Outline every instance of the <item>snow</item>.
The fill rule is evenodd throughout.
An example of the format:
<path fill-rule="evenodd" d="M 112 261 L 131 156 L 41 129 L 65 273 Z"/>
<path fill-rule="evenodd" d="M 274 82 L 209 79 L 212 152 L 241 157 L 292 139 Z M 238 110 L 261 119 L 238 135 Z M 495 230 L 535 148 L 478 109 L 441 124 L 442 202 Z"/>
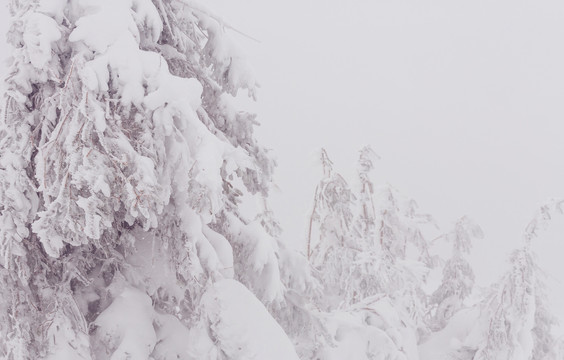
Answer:
<path fill-rule="evenodd" d="M 146 30 L 149 29 L 151 32 L 151 40 L 156 43 L 158 40 L 163 30 L 163 24 L 160 15 L 154 5 L 152 1 L 148 0 L 132 0 L 132 8 L 134 13 L 134 17 L 137 24 L 144 24 L 143 28 Z"/>
<path fill-rule="evenodd" d="M 39 69 L 46 70 L 46 66 L 52 57 L 52 43 L 60 39 L 61 37 L 61 33 L 55 20 L 48 16 L 38 13 L 30 13 L 25 20 L 26 22 L 23 39 L 28 52 L 29 60 L 33 66 Z"/>
<path fill-rule="evenodd" d="M 156 314 L 154 324 L 156 328 L 157 342 L 151 357 L 155 360 L 169 360 L 174 359 L 187 360 L 191 359 L 186 349 L 186 345 L 190 336 L 190 332 L 175 316 Z"/>
<path fill-rule="evenodd" d="M 150 109 L 153 110 L 164 105 L 170 105 L 179 109 L 184 109 L 183 104 L 187 102 L 192 109 L 196 109 L 200 104 L 200 96 L 202 92 L 202 85 L 195 79 L 189 79 L 181 78 L 168 75 L 170 76 L 163 76 L 158 83 L 160 85 L 157 89 L 146 96 L 143 103 Z M 165 63 L 164 59 L 161 60 Z"/>
<path fill-rule="evenodd" d="M 92 358 L 88 355 L 89 345 L 88 337 L 86 334 L 86 325 L 82 328 L 78 338 L 74 338 L 75 334 L 73 326 L 65 315 L 63 309 L 54 312 L 51 325 L 49 327 L 47 337 L 51 343 L 51 351 L 45 356 L 44 360 L 89 360 Z M 64 339 L 67 341 L 58 341 L 55 339 Z"/>
<path fill-rule="evenodd" d="M 221 21 L 219 23 L 216 18 L 205 18 L 200 21 L 200 26 L 208 32 L 208 40 L 204 49 L 204 53 L 211 57 L 216 65 L 214 69 L 216 73 L 221 74 L 228 68 L 229 70 L 226 74 L 226 83 L 229 94 L 237 96 L 237 89 L 245 89 L 249 90 L 249 95 L 254 98 L 255 97 L 254 90 L 257 85 L 254 73 L 248 64 L 245 57 L 241 55 L 241 51 L 234 41 L 230 38 L 229 34 L 224 32 L 225 23 Z M 193 7 L 199 11 L 205 13 L 210 13 L 202 5 L 193 3 Z"/>
<path fill-rule="evenodd" d="M 233 250 L 229 242 L 225 237 L 209 228 L 207 225 L 203 225 L 202 231 L 204 235 L 214 249 L 221 264 L 221 273 L 227 278 L 233 278 L 234 274 L 233 261 Z"/>
<path fill-rule="evenodd" d="M 210 323 L 211 337 L 215 343 L 211 342 L 207 346 L 217 348 L 217 353 L 221 353 L 231 360 L 299 360 L 292 344 L 280 326 L 272 317 L 259 300 L 240 283 L 233 280 L 226 279 L 215 283 L 208 289 L 202 298 L 202 316 L 205 322 Z M 192 354 L 193 359 L 211 360 L 217 358 L 204 355 L 211 353 L 212 348 L 207 348 L 196 354 Z M 192 343 L 200 340 L 200 338 L 189 338 L 188 341 Z"/>
<path fill-rule="evenodd" d="M 281 281 L 277 250 L 278 246 L 275 239 L 267 233 L 257 219 L 245 225 L 239 220 L 234 217 L 230 219 L 230 225 L 235 235 L 233 239 L 234 245 L 240 247 L 239 254 L 235 264 L 235 270 L 245 274 L 242 280 L 263 302 L 268 303 L 278 302 L 282 299 L 284 291 L 284 286 Z"/>
<path fill-rule="evenodd" d="M 37 11 L 46 15 L 56 20 L 57 23 L 61 23 L 63 19 L 65 6 L 67 5 L 68 0 L 42 0 L 38 5 Z"/>
<path fill-rule="evenodd" d="M 98 328 L 96 331 L 96 337 L 108 344 L 110 348 L 106 350 L 106 354 L 111 354 L 110 360 L 143 359 L 148 359 L 157 341 L 157 337 L 153 325 L 153 310 L 151 298 L 145 293 L 137 289 L 130 287 L 125 287 L 123 290 L 106 310 L 100 314 L 94 323 Z"/>
<path fill-rule="evenodd" d="M 77 26 L 69 36 L 69 41 L 86 45 L 93 52 L 99 54 L 94 60 L 88 61 L 80 71 L 85 82 L 92 91 L 103 92 L 108 91 L 109 71 L 116 72 L 119 79 L 119 90 L 123 104 L 146 105 L 151 111 L 166 105 L 170 105 L 182 112 L 190 112 L 199 107 L 202 87 L 198 80 L 177 77 L 170 74 L 166 60 L 154 52 L 140 50 L 140 40 L 139 27 L 151 30 L 153 41 L 157 40 L 162 30 L 163 25 L 157 10 L 150 0 L 141 0 L 131 1 L 123 0 L 115 1 L 105 0 L 100 2 L 87 2 L 90 10 L 76 22 Z M 150 84 L 147 95 L 144 88 Z M 100 22 L 108 26 L 99 27 Z"/>
<path fill-rule="evenodd" d="M 176 281 L 177 281 L 173 266 L 167 260 L 166 254 L 168 244 L 159 244 L 152 234 L 148 234 L 142 231 L 136 231 L 124 237 L 124 242 L 129 244 L 135 248 L 135 252 L 128 256 L 128 262 L 132 265 L 131 268 L 124 270 L 124 274 L 139 288 L 147 292 L 150 296 L 154 296 L 160 288 L 165 289 L 167 293 L 178 298 L 182 298 L 183 294 Z"/>
<path fill-rule="evenodd" d="M 123 0 L 113 1 L 109 0 L 95 1 L 87 1 L 85 0 L 80 3 L 88 9 L 88 13 L 84 14 L 81 18 L 76 21 L 76 27 L 69 36 L 69 41 L 73 42 L 77 42 L 81 41 L 93 51 L 102 54 L 112 45 L 116 43 L 122 37 L 132 36 L 139 40 L 139 35 L 137 27 L 131 16 L 131 1 Z M 105 26 L 98 26 L 103 23 Z"/>

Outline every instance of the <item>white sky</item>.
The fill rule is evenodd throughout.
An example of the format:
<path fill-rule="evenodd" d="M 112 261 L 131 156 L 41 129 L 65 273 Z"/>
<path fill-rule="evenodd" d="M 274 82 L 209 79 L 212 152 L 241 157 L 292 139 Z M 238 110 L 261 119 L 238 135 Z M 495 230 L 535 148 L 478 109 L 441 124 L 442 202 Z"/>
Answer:
<path fill-rule="evenodd" d="M 445 231 L 460 216 L 468 214 L 483 227 L 487 239 L 476 244 L 474 260 L 483 264 L 475 270 L 481 284 L 497 280 L 497 273 L 506 268 L 505 260 L 510 249 L 521 245 L 521 233 L 539 203 L 550 197 L 564 197 L 564 47 L 564 2 L 555 0 L 528 1 L 518 0 L 432 0 L 426 1 L 388 0 L 310 0 L 306 1 L 210 0 L 207 4 L 236 28 L 262 41 L 258 44 L 233 33 L 247 53 L 262 85 L 256 110 L 262 123 L 259 134 L 265 144 L 273 148 L 279 162 L 276 178 L 280 191 L 273 195 L 273 206 L 284 226 L 286 240 L 299 245 L 305 237 L 305 224 L 320 169 L 314 166 L 314 152 L 324 145 L 341 173 L 353 180 L 358 148 L 368 143 L 383 157 L 374 173 L 378 183 L 388 182 L 419 203 L 421 210 L 433 214 Z M 564 266 L 560 259 L 564 249 L 564 226 L 557 225 L 563 231 L 554 231 L 537 243 L 542 265 L 561 283 L 552 283 L 564 288 Z M 564 320 L 564 295 L 557 293 L 554 307 Z M 0 10 L 0 31 L 6 29 L 6 10 Z M 7 51 L 0 46 L 0 53 L 3 57 Z"/>

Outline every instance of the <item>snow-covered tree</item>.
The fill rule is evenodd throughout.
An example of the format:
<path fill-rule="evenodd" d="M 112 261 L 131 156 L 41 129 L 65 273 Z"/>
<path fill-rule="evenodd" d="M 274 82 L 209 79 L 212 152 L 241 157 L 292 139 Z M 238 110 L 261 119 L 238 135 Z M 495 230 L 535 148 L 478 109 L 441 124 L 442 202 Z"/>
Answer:
<path fill-rule="evenodd" d="M 457 221 L 453 230 L 449 233 L 441 237 L 448 242 L 452 243 L 452 256 L 446 263 L 443 269 L 443 277 L 441 285 L 432 295 L 429 302 L 433 309 L 432 328 L 436 330 L 443 328 L 450 317 L 462 307 L 464 299 L 471 293 L 474 283 L 474 273 L 471 266 L 463 256 L 470 253 L 473 239 L 483 239 L 483 233 L 481 228 L 465 215 Z"/>
<path fill-rule="evenodd" d="M 427 329 L 424 317 L 425 311 L 426 295 L 421 288 L 432 261 L 426 241 L 419 226 L 430 221 L 430 217 L 419 213 L 415 202 L 404 198 L 392 187 L 386 186 L 373 197 L 374 189 L 370 175 L 376 155 L 368 148 L 363 148 L 360 153 L 359 166 L 360 186 L 358 203 L 353 201 L 355 197 L 342 176 L 336 174 L 326 152 L 322 151 L 321 163 L 324 169 L 324 177 L 318 186 L 314 200 L 314 211 L 310 223 L 309 239 L 314 245 L 310 257 L 324 291 L 312 300 L 323 311 L 313 312 L 324 326 L 330 336 L 330 343 L 321 343 L 317 353 L 323 359 L 334 359 L 343 358 L 349 349 L 354 348 L 354 359 L 417 357 L 417 342 Z"/>
<path fill-rule="evenodd" d="M 12 23 L 8 36 L 13 52 L 0 134 L 0 357 L 8 359 L 298 359 L 286 335 L 255 296 L 268 306 L 283 301 L 284 291 L 278 258 L 279 242 L 266 232 L 262 218 L 246 219 L 237 208 L 242 194 L 263 198 L 267 196 L 274 163 L 253 136 L 254 115 L 238 111 L 230 100 L 242 88 L 254 97 L 255 80 L 226 31 L 226 25 L 197 2 L 177 0 L 13 0 L 11 5 Z"/>
<path fill-rule="evenodd" d="M 349 305 L 367 296 L 377 293 L 377 281 L 372 261 L 378 258 L 378 250 L 374 243 L 375 235 L 374 231 L 376 222 L 374 205 L 372 201 L 373 186 L 369 176 L 376 156 L 368 146 L 361 150 L 359 162 L 359 173 L 361 185 L 359 203 L 355 202 L 356 198 L 345 179 L 333 169 L 333 165 L 325 150 L 321 150 L 321 163 L 323 167 L 324 177 L 317 187 L 314 199 L 314 207 L 310 223 L 308 245 L 316 240 L 315 246 L 311 252 L 312 263 L 317 269 L 325 288 L 322 298 L 327 299 L 333 297 L 334 301 L 330 308 Z M 319 240 L 313 238 L 314 234 L 318 236 Z"/>
<path fill-rule="evenodd" d="M 312 265 L 317 271 L 325 289 L 322 297 L 327 303 L 319 306 L 326 308 L 333 308 L 342 302 L 342 293 L 348 292 L 346 282 L 350 274 L 350 266 L 355 252 L 360 251 L 350 242 L 354 239 L 351 235 L 353 220 L 353 208 L 355 197 L 345 179 L 333 169 L 333 163 L 329 158 L 325 149 L 322 149 L 320 158 L 323 169 L 323 177 L 317 186 L 315 191 L 313 209 L 309 221 L 307 245 L 307 255 Z"/>
<path fill-rule="evenodd" d="M 548 310 L 545 294 L 545 286 L 542 272 L 537 264 L 536 257 L 532 249 L 532 240 L 538 236 L 540 231 L 545 228 L 555 212 L 562 213 L 562 201 L 553 200 L 542 206 L 526 228 L 524 234 L 525 245 L 512 253 L 510 257 L 511 268 L 495 286 L 491 295 L 487 298 L 482 306 L 488 326 L 485 332 L 483 345 L 478 346 L 474 359 L 481 360 L 540 360 L 550 358 L 552 350 L 557 347 L 557 343 L 552 333 L 552 327 L 555 323 L 555 319 Z"/>
<path fill-rule="evenodd" d="M 504 359 L 521 360 L 529 359 L 534 345 L 532 329 L 535 323 L 535 267 L 529 248 L 523 248 L 514 251 L 511 256 L 511 269 L 497 286 L 496 291 L 492 297 L 487 300 L 487 307 L 491 312 L 484 346 L 477 351 L 474 359 L 483 360 Z"/>
<path fill-rule="evenodd" d="M 355 203 L 356 198 L 343 177 L 334 170 L 325 150 L 321 151 L 321 163 L 323 167 L 324 175 L 316 190 L 308 237 L 308 249 L 312 263 L 323 277 L 322 282 L 326 287 L 324 298 L 334 297 L 336 304 L 349 305 L 366 297 L 381 293 L 392 295 L 411 290 L 401 298 L 419 298 L 423 296 L 417 284 L 423 280 L 431 261 L 427 243 L 423 236 L 419 226 L 430 221 L 431 217 L 418 213 L 416 201 L 404 199 L 392 186 L 384 186 L 373 199 L 374 188 L 369 175 L 377 156 L 368 146 L 360 151 L 359 164 L 360 188 L 359 195 L 360 201 Z"/>
<path fill-rule="evenodd" d="M 321 162 L 323 169 L 323 177 L 316 188 L 314 198 L 314 203 L 309 225 L 307 250 L 308 258 L 311 258 L 315 264 L 322 264 L 330 249 L 338 245 L 342 246 L 350 235 L 353 217 L 353 206 L 355 198 L 346 180 L 338 173 L 334 171 L 332 162 L 329 158 L 325 149 L 321 149 Z M 314 224 L 318 224 L 318 234 L 314 234 Z"/>

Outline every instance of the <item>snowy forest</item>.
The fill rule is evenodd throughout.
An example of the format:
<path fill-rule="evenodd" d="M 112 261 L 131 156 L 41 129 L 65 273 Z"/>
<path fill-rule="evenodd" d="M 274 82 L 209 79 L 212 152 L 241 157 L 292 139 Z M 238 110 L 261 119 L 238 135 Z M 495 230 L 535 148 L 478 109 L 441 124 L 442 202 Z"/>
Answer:
<path fill-rule="evenodd" d="M 540 238 L 564 212 L 564 200 L 554 198 L 530 209 L 531 217 L 508 255 L 503 274 L 486 287 L 475 286 L 476 265 L 468 260 L 474 243 L 485 238 L 483 229 L 470 215 L 460 214 L 450 228 L 444 230 L 415 201 L 393 185 L 374 180 L 380 158 L 376 144 L 357 145 L 346 153 L 354 154 L 355 177 L 344 176 L 325 147 L 317 150 L 318 179 L 302 222 L 306 225 L 298 245 L 288 243 L 269 196 L 275 191 L 276 153 L 256 137 L 257 115 L 239 107 L 241 96 L 256 101 L 260 82 L 233 35 L 240 33 L 199 0 L 12 0 L 6 9 L 8 51 L 0 127 L 0 359 L 111 360 L 564 360 L 564 339 L 558 335 L 559 320 L 547 298 L 549 276 L 535 254 Z"/>

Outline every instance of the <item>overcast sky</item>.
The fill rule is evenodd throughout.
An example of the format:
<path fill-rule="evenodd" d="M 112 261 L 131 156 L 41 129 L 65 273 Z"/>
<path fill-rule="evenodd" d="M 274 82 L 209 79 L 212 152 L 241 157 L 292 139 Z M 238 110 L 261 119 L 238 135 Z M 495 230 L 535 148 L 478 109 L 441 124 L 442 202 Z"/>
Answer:
<path fill-rule="evenodd" d="M 486 239 L 475 245 L 474 261 L 482 265 L 476 270 L 479 281 L 484 284 L 496 280 L 500 271 L 507 269 L 506 259 L 510 250 L 522 245 L 522 232 L 540 203 L 550 198 L 564 196 L 564 52 L 564 2 L 499 0 L 456 1 L 448 0 L 416 1 L 389 0 L 361 1 L 312 0 L 267 2 L 260 0 L 213 0 L 208 4 L 236 28 L 260 40 L 260 44 L 232 34 L 248 54 L 262 85 L 257 108 L 262 126 L 259 132 L 264 142 L 273 148 L 279 162 L 277 177 L 280 192 L 273 197 L 274 206 L 284 226 L 287 240 L 299 243 L 305 238 L 306 221 L 316 183 L 322 174 L 314 165 L 314 152 L 324 146 L 342 173 L 353 180 L 358 148 L 369 143 L 382 158 L 375 171 L 376 182 L 390 183 L 419 203 L 421 210 L 433 214 L 445 232 L 458 217 L 466 214 L 475 219 L 485 231 Z M 564 248 L 564 219 L 557 219 L 553 229 L 535 244 L 541 262 L 552 276 L 553 286 L 564 287 L 564 267 L 561 260 Z M 564 296 L 558 295 L 557 311 L 564 315 Z"/>
<path fill-rule="evenodd" d="M 388 182 L 418 202 L 422 211 L 433 214 L 445 232 L 458 217 L 466 214 L 475 219 L 485 231 L 486 239 L 476 245 L 474 259 L 484 265 L 476 270 L 480 282 L 487 283 L 495 280 L 510 250 L 522 244 L 521 233 L 538 205 L 548 197 L 564 197 L 564 49 L 564 1 L 478 0 L 469 1 L 447 0 L 412 1 L 394 0 L 310 0 L 306 1 L 210 0 L 207 4 L 236 28 L 260 40 L 260 44 L 231 33 L 248 55 L 262 85 L 256 110 L 262 123 L 259 134 L 265 144 L 273 149 L 279 163 L 276 178 L 280 190 L 273 195 L 273 205 L 285 229 L 285 239 L 299 245 L 305 237 L 305 225 L 315 186 L 321 175 L 320 169 L 314 165 L 314 154 L 321 147 L 326 147 L 336 166 L 346 176 L 353 180 L 358 148 L 369 144 L 382 157 L 373 176 L 378 183 Z M 562 263 L 564 226 L 555 225 L 560 231 L 552 231 L 536 245 L 542 264 L 563 288 L 564 270 Z M 563 295 L 555 309 L 564 315 Z M 4 30 L 6 12 L 2 10 L 0 30 Z"/>

